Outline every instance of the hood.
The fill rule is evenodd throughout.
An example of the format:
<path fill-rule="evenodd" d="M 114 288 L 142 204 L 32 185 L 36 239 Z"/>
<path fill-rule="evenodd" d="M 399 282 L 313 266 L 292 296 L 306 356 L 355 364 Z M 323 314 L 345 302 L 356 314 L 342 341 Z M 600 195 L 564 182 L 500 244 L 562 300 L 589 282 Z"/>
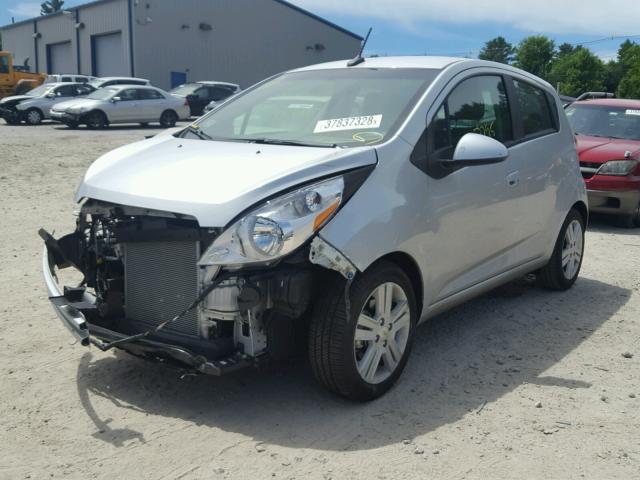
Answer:
<path fill-rule="evenodd" d="M 592 163 L 603 163 L 610 160 L 620 160 L 625 158 L 625 153 L 629 151 L 635 159 L 640 155 L 640 141 L 606 138 L 608 137 L 599 137 L 576 135 L 577 143 L 577 150 L 579 155 L 580 161 Z"/>
<path fill-rule="evenodd" d="M 16 95 L 12 96 L 6 97 L 1 100 L 0 101 L 0 105 L 5 104 L 16 104 L 25 100 L 36 98 L 31 96 L 25 95 Z"/>
<path fill-rule="evenodd" d="M 268 145 L 233 142 L 221 142 L 176 138 L 170 135 L 157 137 L 116 149 L 100 158 L 90 166 L 76 194 L 76 201 L 88 198 L 119 204 L 183 214 L 196 218 L 202 227 L 223 227 L 243 211 L 261 201 L 286 189 L 329 175 L 358 167 L 375 164 L 377 157 L 374 147 L 362 147 L 350 149 L 338 149 Z"/>

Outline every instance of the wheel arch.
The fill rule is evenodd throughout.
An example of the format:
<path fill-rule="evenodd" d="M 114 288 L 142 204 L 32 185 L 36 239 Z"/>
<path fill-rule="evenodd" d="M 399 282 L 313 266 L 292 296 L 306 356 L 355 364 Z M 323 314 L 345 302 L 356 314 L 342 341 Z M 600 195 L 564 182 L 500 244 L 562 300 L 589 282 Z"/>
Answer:
<path fill-rule="evenodd" d="M 582 201 L 577 201 L 572 207 L 572 209 L 574 209 L 578 211 L 582 217 L 583 218 L 585 227 L 587 226 L 589 217 L 589 214 L 587 205 Z"/>
<path fill-rule="evenodd" d="M 422 275 L 418 264 L 412 256 L 405 252 L 396 251 L 387 254 L 381 257 L 368 267 L 367 270 L 382 261 L 388 261 L 395 264 L 407 274 L 414 290 L 418 309 L 418 317 L 419 319 L 423 311 L 424 295 L 424 284 Z"/>

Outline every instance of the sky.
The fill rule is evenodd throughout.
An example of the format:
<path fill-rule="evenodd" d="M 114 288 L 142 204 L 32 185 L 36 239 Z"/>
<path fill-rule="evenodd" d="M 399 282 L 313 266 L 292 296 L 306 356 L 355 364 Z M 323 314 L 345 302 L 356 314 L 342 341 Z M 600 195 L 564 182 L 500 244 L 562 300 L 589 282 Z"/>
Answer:
<path fill-rule="evenodd" d="M 605 60 L 614 59 L 619 45 L 625 38 L 640 42 L 640 0 L 538 0 L 531 2 L 524 0 L 291 0 L 291 2 L 363 36 L 371 26 L 374 30 L 364 54 L 399 55 L 420 54 L 463 56 L 475 57 L 486 40 L 501 35 L 514 45 L 527 35 L 540 34 L 548 35 L 558 44 L 565 42 L 575 44 L 582 43 Z M 40 2 L 28 0 L 0 0 L 0 25 L 11 23 L 12 17 L 19 21 L 39 14 Z M 73 6 L 87 2 L 80 0 L 66 0 L 65 6 Z"/>

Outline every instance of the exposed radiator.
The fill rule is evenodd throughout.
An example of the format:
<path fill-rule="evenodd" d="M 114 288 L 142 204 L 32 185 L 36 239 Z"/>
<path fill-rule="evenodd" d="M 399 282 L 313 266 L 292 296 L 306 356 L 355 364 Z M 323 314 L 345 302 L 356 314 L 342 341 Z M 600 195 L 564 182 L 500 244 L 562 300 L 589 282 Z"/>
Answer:
<path fill-rule="evenodd" d="M 127 318 L 143 327 L 152 327 L 172 318 L 191 304 L 198 294 L 197 263 L 199 255 L 199 243 L 191 241 L 172 241 L 170 242 L 133 242 L 124 244 L 125 288 L 125 313 Z M 178 321 L 166 327 L 165 331 L 194 336 L 199 336 L 198 317 L 196 308 Z"/>

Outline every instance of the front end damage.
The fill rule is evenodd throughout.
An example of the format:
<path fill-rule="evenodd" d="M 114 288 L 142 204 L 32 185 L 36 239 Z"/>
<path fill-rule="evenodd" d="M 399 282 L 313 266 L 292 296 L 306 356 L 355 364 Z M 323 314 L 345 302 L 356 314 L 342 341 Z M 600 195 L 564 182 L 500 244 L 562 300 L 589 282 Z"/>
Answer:
<path fill-rule="evenodd" d="M 57 240 L 42 229 L 39 233 L 45 242 L 43 262 L 44 277 L 51 303 L 62 322 L 82 345 L 94 345 L 103 350 L 115 347 L 141 357 L 177 362 L 183 366 L 205 374 L 220 375 L 258 363 L 268 358 L 282 359 L 293 353 L 305 328 L 306 313 L 311 309 L 313 294 L 330 268 L 351 280 L 357 271 L 350 262 L 318 236 L 288 256 L 268 265 L 235 269 L 200 264 L 202 255 L 222 233 L 221 229 L 201 228 L 194 217 L 88 200 L 83 205 L 77 221 L 76 231 Z M 65 268 L 76 268 L 85 278 L 78 286 L 59 286 L 56 271 Z"/>

